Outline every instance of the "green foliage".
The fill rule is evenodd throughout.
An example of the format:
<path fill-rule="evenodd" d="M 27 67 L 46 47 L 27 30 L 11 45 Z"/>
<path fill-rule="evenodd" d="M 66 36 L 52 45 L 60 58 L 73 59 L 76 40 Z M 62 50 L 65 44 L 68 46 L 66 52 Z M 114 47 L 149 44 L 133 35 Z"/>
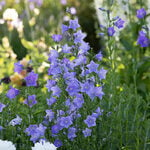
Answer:
<path fill-rule="evenodd" d="M 84 0 L 80 1 L 69 0 L 67 6 L 61 6 L 59 0 L 45 0 L 43 5 L 39 8 L 36 8 L 40 11 L 39 15 L 29 9 L 29 5 L 21 0 L 19 4 L 15 4 L 14 0 L 7 0 L 7 4 L 4 8 L 11 7 L 15 8 L 20 15 L 23 15 L 23 9 L 26 13 L 23 22 L 24 28 L 22 32 L 20 32 L 15 29 L 9 29 L 8 24 L 0 24 L 0 79 L 14 75 L 13 73 L 14 63 L 23 58 L 33 61 L 29 64 L 33 67 L 34 71 L 39 73 L 38 87 L 34 87 L 17 86 L 12 82 L 7 85 L 0 82 L 0 102 L 8 105 L 0 114 L 0 126 L 4 126 L 4 130 L 0 130 L 0 139 L 9 140 L 16 144 L 17 150 L 30 150 L 33 145 L 30 141 L 30 137 L 23 132 L 30 124 L 40 124 L 46 114 L 44 109 L 65 110 L 64 104 L 67 94 L 65 90 L 62 93 L 56 107 L 54 106 L 49 107 L 46 103 L 46 98 L 50 97 L 51 95 L 44 86 L 49 77 L 47 74 L 47 60 L 50 48 L 57 49 L 58 45 L 55 44 L 50 37 L 53 34 L 61 33 L 60 28 L 64 16 L 65 8 L 74 4 L 77 9 L 77 14 L 83 30 L 87 32 L 88 36 L 86 40 L 93 44 L 92 48 L 97 48 L 89 51 L 90 55 L 89 60 L 94 58 L 94 51 L 98 51 L 97 46 L 100 45 L 103 50 L 104 57 L 101 66 L 107 68 L 108 72 L 106 80 L 104 82 L 104 91 L 105 95 L 102 100 L 96 99 L 96 102 L 90 105 L 90 98 L 84 95 L 85 101 L 87 102 L 80 113 L 83 114 L 83 118 L 92 113 L 92 110 L 99 104 L 104 111 L 103 114 L 97 120 L 97 126 L 93 129 L 91 137 L 84 138 L 82 131 L 79 131 L 74 141 L 67 140 L 67 135 L 61 132 L 61 138 L 64 142 L 64 146 L 58 149 L 63 150 L 144 150 L 150 150 L 150 47 L 145 48 L 141 48 L 136 43 L 138 32 L 142 27 L 145 22 L 143 21 L 138 21 L 136 17 L 136 9 L 140 7 L 147 7 L 145 1 L 139 0 L 130 1 L 128 4 L 129 12 L 124 12 L 130 23 L 118 34 L 120 34 L 117 40 L 113 37 L 104 37 L 104 39 L 99 40 L 97 37 L 95 40 L 96 32 L 94 27 L 97 26 L 96 16 L 92 1 L 85 2 Z M 17 97 L 11 101 L 5 96 L 10 85 L 18 88 L 22 92 Z M 28 97 L 26 96 L 36 94 L 37 104 L 31 109 L 22 102 Z M 18 126 L 9 126 L 9 122 L 16 117 L 18 113 L 25 123 Z M 112 11 L 118 4 L 116 0 L 108 0 L 103 2 L 104 6 Z M 46 131 L 46 137 L 50 142 L 54 142 L 54 140 L 51 136 L 51 129 L 52 123 L 50 123 Z M 76 123 L 85 128 L 84 120 L 79 118 Z M 59 80 L 58 83 L 61 89 L 65 89 L 64 82 L 63 80 Z M 65 40 L 61 42 L 67 43 L 69 41 Z M 0 12 L 1 18 L 3 11 Z M 125 5 L 127 3 L 122 0 Z M 97 33 L 99 33 L 99 29 L 97 29 Z M 81 71 L 77 69 L 77 73 Z"/>

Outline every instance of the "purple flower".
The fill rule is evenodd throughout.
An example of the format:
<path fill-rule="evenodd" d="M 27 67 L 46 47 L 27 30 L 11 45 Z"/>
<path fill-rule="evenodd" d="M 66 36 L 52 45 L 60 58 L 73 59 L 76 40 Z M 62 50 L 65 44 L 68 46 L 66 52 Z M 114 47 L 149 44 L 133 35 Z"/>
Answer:
<path fill-rule="evenodd" d="M 52 39 L 56 42 L 60 42 L 63 38 L 63 36 L 58 34 L 54 34 L 53 36 L 52 34 Z"/>
<path fill-rule="evenodd" d="M 84 135 L 84 137 L 92 136 L 91 135 L 92 130 L 87 128 L 86 129 L 82 131 Z"/>
<path fill-rule="evenodd" d="M 99 75 L 100 80 L 107 78 L 106 77 L 107 70 L 106 70 L 102 68 L 98 71 L 97 70 L 98 77 Z"/>
<path fill-rule="evenodd" d="M 5 2 L 7 1 L 3 0 L 1 1 L 0 2 L 0 6 L 3 6 L 7 3 Z"/>
<path fill-rule="evenodd" d="M 62 5 L 66 5 L 67 4 L 67 0 L 60 0 L 60 1 Z"/>
<path fill-rule="evenodd" d="M 0 131 L 4 129 L 1 125 L 0 127 Z"/>
<path fill-rule="evenodd" d="M 114 21 L 119 19 L 119 16 L 114 17 L 112 20 L 114 20 Z"/>
<path fill-rule="evenodd" d="M 4 111 L 3 110 L 3 108 L 7 107 L 6 106 L 5 104 L 1 103 L 0 104 L 0 112 Z"/>
<path fill-rule="evenodd" d="M 70 49 L 71 51 L 72 48 L 67 45 L 69 44 L 64 44 L 66 45 L 62 46 L 62 52 L 65 53 L 71 53 Z"/>
<path fill-rule="evenodd" d="M 99 109 L 101 108 L 99 106 L 95 111 L 98 115 L 102 115 L 103 111 L 104 110 Z"/>
<path fill-rule="evenodd" d="M 62 34 L 64 34 L 67 30 L 68 32 L 69 27 L 66 25 L 62 24 Z"/>
<path fill-rule="evenodd" d="M 95 96 L 100 97 L 98 98 L 102 99 L 102 97 L 104 94 L 103 90 L 102 92 L 102 87 L 95 87 Z"/>
<path fill-rule="evenodd" d="M 95 110 L 96 111 L 92 113 L 92 117 L 98 118 L 98 117 L 102 115 L 103 111 L 104 110 L 99 109 L 101 108 L 99 107 Z"/>
<path fill-rule="evenodd" d="M 87 65 L 88 68 L 90 73 L 93 72 L 97 72 L 97 69 L 99 65 L 97 64 L 93 61 L 91 61 L 90 64 Z"/>
<path fill-rule="evenodd" d="M 80 55 L 77 57 L 78 58 L 74 60 L 75 64 L 75 67 L 83 64 L 86 64 L 87 60 L 86 56 L 82 55 Z"/>
<path fill-rule="evenodd" d="M 76 8 L 75 7 L 71 7 L 70 9 L 70 13 L 73 15 L 77 14 L 76 13 Z"/>
<path fill-rule="evenodd" d="M 28 136 L 31 136 L 30 140 L 34 142 L 32 143 L 34 143 L 41 138 L 43 138 L 45 133 L 46 127 L 41 124 L 39 126 L 37 125 L 30 125 L 27 129 L 26 127 L 25 134 L 26 132 Z"/>
<path fill-rule="evenodd" d="M 9 125 L 15 126 L 16 125 L 20 125 L 22 121 L 22 117 L 21 119 L 17 114 L 17 117 L 10 121 Z"/>
<path fill-rule="evenodd" d="M 58 124 L 56 124 L 52 126 L 51 129 L 52 134 L 56 134 L 59 133 L 60 130 L 62 130 L 62 127 Z"/>
<path fill-rule="evenodd" d="M 69 116 L 65 117 L 61 117 L 60 124 L 62 127 L 67 128 L 73 123 L 72 120 L 73 119 Z"/>
<path fill-rule="evenodd" d="M 102 60 L 103 56 L 101 50 L 99 53 L 95 55 L 95 58 L 100 61 Z"/>
<path fill-rule="evenodd" d="M 50 122 L 52 121 L 53 118 L 54 120 L 54 112 L 50 109 L 51 110 L 46 110 L 46 117 L 48 117 Z"/>
<path fill-rule="evenodd" d="M 70 94 L 68 95 L 73 96 L 77 94 L 80 90 L 79 84 L 75 83 L 71 83 L 67 86 L 66 91 Z"/>
<path fill-rule="evenodd" d="M 120 18 L 113 24 L 120 29 L 121 28 L 123 28 L 125 21 Z"/>
<path fill-rule="evenodd" d="M 14 63 L 14 72 L 20 73 L 23 69 L 23 65 L 21 64 L 19 63 L 21 62 L 16 62 L 18 63 Z"/>
<path fill-rule="evenodd" d="M 35 1 L 37 5 L 38 6 L 40 7 L 43 3 L 43 0 L 37 0 Z"/>
<path fill-rule="evenodd" d="M 59 148 L 60 147 L 63 145 L 61 140 L 57 139 L 54 141 L 54 145 Z"/>
<path fill-rule="evenodd" d="M 53 86 L 51 89 L 53 97 L 54 96 L 55 96 L 59 97 L 61 92 L 61 89 L 56 85 L 57 86 Z"/>
<path fill-rule="evenodd" d="M 56 84 L 56 81 L 54 80 L 48 80 L 46 86 L 46 87 L 48 90 L 48 92 L 50 92 L 52 87 Z"/>
<path fill-rule="evenodd" d="M 140 31 L 139 34 L 137 41 L 138 44 L 142 47 L 148 47 L 150 44 L 150 40 L 146 37 L 146 33 L 145 33 L 142 31 Z"/>
<path fill-rule="evenodd" d="M 40 7 L 42 5 L 43 1 L 44 0 L 27 0 L 30 2 L 34 3 L 38 6 Z"/>
<path fill-rule="evenodd" d="M 88 115 L 86 119 L 85 121 L 84 119 L 85 124 L 89 127 L 97 126 L 96 125 L 96 118 L 89 115 Z"/>
<path fill-rule="evenodd" d="M 76 133 L 77 132 L 76 128 L 72 127 L 71 126 L 68 130 L 68 136 L 67 134 L 68 138 L 68 139 L 72 139 L 76 137 L 77 136 Z"/>
<path fill-rule="evenodd" d="M 108 11 L 104 8 L 99 8 L 99 10 L 104 11 Z"/>
<path fill-rule="evenodd" d="M 29 86 L 37 86 L 37 82 L 36 84 L 38 78 L 38 74 L 37 74 L 32 71 L 33 72 L 27 73 L 29 74 L 25 77 L 26 85 Z"/>
<path fill-rule="evenodd" d="M 66 114 L 65 113 L 63 110 L 57 110 L 57 116 L 61 116 Z"/>
<path fill-rule="evenodd" d="M 75 20 L 70 20 L 69 23 L 69 28 L 74 30 L 74 31 L 81 26 L 78 24 L 78 19 L 73 19 Z"/>
<path fill-rule="evenodd" d="M 137 10 L 136 14 L 137 18 L 141 19 L 145 17 L 146 15 L 146 10 L 144 8 L 140 8 L 142 9 Z"/>
<path fill-rule="evenodd" d="M 78 108 L 81 108 L 84 102 L 84 99 L 82 94 L 77 94 L 76 98 L 73 100 L 74 105 Z"/>
<path fill-rule="evenodd" d="M 97 118 L 100 116 L 96 113 L 92 113 L 92 115 L 90 116 Z"/>
<path fill-rule="evenodd" d="M 70 106 L 71 104 L 71 102 L 69 98 L 67 100 L 66 98 L 65 104 L 66 106 Z"/>
<path fill-rule="evenodd" d="M 50 62 L 55 62 L 56 60 L 59 56 L 59 54 L 57 50 L 50 50 L 50 52 L 48 60 Z"/>
<path fill-rule="evenodd" d="M 53 104 L 57 101 L 56 98 L 52 97 L 49 99 L 47 99 L 47 105 L 51 106 Z"/>
<path fill-rule="evenodd" d="M 16 97 L 20 92 L 18 89 L 11 87 L 8 91 L 6 95 L 9 99 L 12 99 Z"/>
<path fill-rule="evenodd" d="M 107 30 L 107 32 L 109 36 L 113 36 L 115 32 L 114 27 L 109 27 Z"/>
<path fill-rule="evenodd" d="M 37 103 L 36 99 L 36 95 L 32 95 L 28 96 L 28 97 L 24 102 L 24 104 L 28 105 L 30 108 Z"/>
<path fill-rule="evenodd" d="M 82 43 L 84 38 L 86 37 L 86 34 L 82 33 L 82 31 L 80 30 L 75 33 L 74 34 L 74 39 L 75 37 L 74 42 L 75 44 L 80 43 Z"/>
<path fill-rule="evenodd" d="M 65 72 L 63 76 L 63 77 L 65 80 L 74 78 L 76 74 L 75 72 Z"/>
<path fill-rule="evenodd" d="M 30 125 L 27 129 L 26 127 L 25 134 L 26 132 L 28 136 L 33 135 L 36 131 L 36 130 L 38 127 L 38 125 Z"/>
<path fill-rule="evenodd" d="M 1 0 L 3 1 L 0 1 L 0 10 L 2 10 L 2 9 L 6 3 L 5 0 Z"/>
<path fill-rule="evenodd" d="M 102 32 L 101 32 L 97 35 L 100 35 L 102 37 L 106 34 Z"/>
<path fill-rule="evenodd" d="M 62 71 L 62 70 L 60 65 L 58 64 L 51 64 L 51 65 L 48 71 L 48 75 L 57 75 L 63 72 Z"/>
<path fill-rule="evenodd" d="M 89 91 L 85 93 L 91 98 L 89 99 L 94 100 L 95 96 L 96 96 L 95 91 L 96 93 L 95 88 L 94 86 L 91 86 Z"/>
<path fill-rule="evenodd" d="M 80 51 L 79 50 L 79 54 L 87 54 L 87 53 L 90 49 L 89 43 L 83 41 L 79 47 Z"/>
<path fill-rule="evenodd" d="M 93 83 L 91 83 L 87 81 L 85 83 L 81 83 L 81 92 L 83 92 L 87 93 L 91 90 L 90 89 L 94 87 Z"/>

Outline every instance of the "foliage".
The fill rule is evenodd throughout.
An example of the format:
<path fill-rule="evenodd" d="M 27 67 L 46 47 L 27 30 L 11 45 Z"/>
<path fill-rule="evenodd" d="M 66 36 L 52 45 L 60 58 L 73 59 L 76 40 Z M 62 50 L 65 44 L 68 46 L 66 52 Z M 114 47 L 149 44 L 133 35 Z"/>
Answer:
<path fill-rule="evenodd" d="M 85 4 L 84 0 L 80 1 L 66 0 L 29 0 L 24 1 L 6 0 L 6 4 L 3 0 L 0 3 L 0 15 L 2 19 L 0 21 L 0 84 L 0 139 L 11 141 L 15 144 L 17 150 L 30 150 L 36 142 L 43 140 L 51 142 L 61 150 L 108 150 L 106 149 L 115 150 L 119 149 L 124 150 L 146 150 L 150 149 L 150 76 L 150 44 L 149 11 L 145 1 L 139 0 L 133 0 L 129 1 L 121 0 L 108 0 L 101 2 L 100 7 L 96 1 L 95 3 L 90 0 Z M 11 16 L 7 15 L 6 10 L 11 7 Z M 99 19 L 100 25 L 96 22 L 96 17 Z M 96 55 L 99 46 L 100 50 Z M 95 11 L 97 12 L 97 17 Z"/>

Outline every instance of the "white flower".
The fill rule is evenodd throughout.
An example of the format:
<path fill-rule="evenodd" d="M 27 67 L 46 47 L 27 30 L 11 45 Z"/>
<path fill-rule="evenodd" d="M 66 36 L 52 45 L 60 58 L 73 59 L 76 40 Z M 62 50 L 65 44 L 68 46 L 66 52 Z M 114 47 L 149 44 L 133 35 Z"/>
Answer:
<path fill-rule="evenodd" d="M 12 8 L 9 8 L 5 10 L 3 14 L 3 19 L 9 21 L 19 20 L 18 19 L 18 14 L 16 10 Z"/>
<path fill-rule="evenodd" d="M 0 140 L 0 150 L 16 150 L 16 149 L 12 142 L 8 141 L 6 141 Z"/>
<path fill-rule="evenodd" d="M 22 121 L 22 117 L 21 119 L 17 114 L 16 117 L 17 118 L 12 119 L 9 124 L 10 125 L 15 126 L 16 125 L 20 125 Z"/>
<path fill-rule="evenodd" d="M 32 150 L 55 150 L 58 148 L 54 146 L 54 144 L 47 142 L 43 141 L 39 141 L 41 142 L 35 143 L 34 147 L 32 147 Z"/>
<path fill-rule="evenodd" d="M 17 29 L 19 31 L 17 32 L 22 32 L 23 30 L 23 22 L 19 19 L 13 21 L 12 20 L 11 25 Z"/>

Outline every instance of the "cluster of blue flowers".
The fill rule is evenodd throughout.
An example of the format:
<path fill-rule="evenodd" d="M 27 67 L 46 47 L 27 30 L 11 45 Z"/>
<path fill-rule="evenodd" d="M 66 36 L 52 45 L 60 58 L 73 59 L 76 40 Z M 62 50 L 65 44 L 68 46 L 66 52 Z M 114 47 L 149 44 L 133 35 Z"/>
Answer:
<path fill-rule="evenodd" d="M 149 47 L 150 45 L 150 39 L 149 39 L 146 31 L 145 33 L 142 29 L 140 32 L 139 30 L 139 35 L 137 41 L 138 44 L 142 47 Z M 146 13 L 147 14 L 145 9 L 144 8 L 140 8 L 142 9 L 137 10 L 137 16 L 136 14 L 137 18 L 142 19 L 144 19 L 146 17 Z"/>
<path fill-rule="evenodd" d="M 61 137 L 62 134 L 72 141 L 78 136 L 78 132 L 82 133 L 85 138 L 91 136 L 93 128 L 96 126 L 97 121 L 103 112 L 99 105 L 104 95 L 103 88 L 103 79 L 106 79 L 107 70 L 100 66 L 103 57 L 102 52 L 100 52 L 91 58 L 89 53 L 90 47 L 88 43 L 84 41 L 86 34 L 82 32 L 77 18 L 75 18 L 66 23 L 62 25 L 62 34 L 55 34 L 51 37 L 57 45 L 57 49 L 51 49 L 48 59 L 50 66 L 48 70 L 49 79 L 45 86 L 50 96 L 46 100 L 47 104 L 45 112 L 45 116 L 43 117 L 43 121 L 39 124 L 31 124 L 26 128 L 24 132 L 29 136 L 31 136 L 30 140 L 34 143 L 42 139 L 46 139 L 46 130 L 50 130 L 51 136 L 54 140 L 55 146 L 60 147 L 64 144 Z M 110 27 L 106 28 L 104 26 L 100 26 L 107 32 L 108 36 L 114 36 L 116 27 L 119 29 L 123 28 L 125 21 L 117 16 L 111 20 Z M 25 85 L 28 87 L 37 87 L 38 75 L 31 69 L 29 70 L 24 78 Z M 148 47 L 150 43 L 146 33 L 142 29 L 136 42 L 142 47 Z M 36 95 L 27 95 L 24 104 L 28 106 L 30 110 L 34 105 L 38 103 L 38 100 L 36 100 Z M 17 97 L 21 91 L 11 86 L 6 95 L 11 101 Z M 17 113 L 16 118 L 12 119 L 8 124 L 14 126 L 21 124 L 23 120 Z M 25 68 L 20 62 L 14 63 L 14 72 L 21 73 Z M 144 8 L 137 10 L 137 18 L 142 19 L 146 16 L 146 12 Z M 0 103 L 0 113 L 7 105 Z M 92 106 L 93 107 L 89 109 L 88 106 Z M 78 120 L 80 120 L 80 124 L 78 124 Z"/>
<path fill-rule="evenodd" d="M 101 29 L 104 32 L 99 33 L 100 36 L 103 36 L 107 29 L 107 35 L 110 36 L 114 36 L 116 31 L 115 27 L 117 27 L 119 29 L 123 28 L 124 26 L 125 21 L 123 20 L 118 16 L 115 17 L 111 19 L 110 18 L 110 22 L 109 27 L 106 27 L 102 25 L 100 25 Z M 137 44 L 141 46 L 142 47 L 149 47 L 150 45 L 150 39 L 148 37 L 147 31 L 141 30 L 140 32 L 139 30 L 139 35 L 137 40 Z M 140 8 L 142 9 L 137 10 L 136 14 L 137 18 L 141 20 L 144 19 L 145 19 L 145 18 L 147 14 L 146 10 L 144 8 Z M 105 8 L 100 8 L 100 10 L 106 12 L 106 13 L 110 13 L 109 10 L 103 9 Z M 147 27 L 146 29 L 148 29 Z"/>
<path fill-rule="evenodd" d="M 109 22 L 110 20 L 109 25 L 110 26 L 106 27 L 102 25 L 100 25 L 102 31 L 103 28 L 103 32 L 100 33 L 101 36 L 103 36 L 106 31 L 107 33 L 107 35 L 110 36 L 114 36 L 115 32 L 116 34 L 116 29 L 122 29 L 124 27 L 125 21 L 123 20 L 118 16 L 115 17 L 111 19 L 110 16 L 110 11 L 103 8 L 99 8 L 100 10 L 106 13 L 107 13 L 107 14 L 109 18 Z"/>
<path fill-rule="evenodd" d="M 86 137 L 91 135 L 92 131 L 92 127 L 96 126 L 96 119 L 101 115 L 103 111 L 97 105 L 94 111 L 93 109 L 92 115 L 88 114 L 88 107 L 84 113 L 88 115 L 86 118 L 80 114 L 81 110 L 86 106 L 86 103 L 96 103 L 98 99 L 102 99 L 104 94 L 102 86 L 103 84 L 102 80 L 105 79 L 107 71 L 103 68 L 101 68 L 100 63 L 102 59 L 102 53 L 100 52 L 95 56 L 93 60 L 90 60 L 88 56 L 90 48 L 89 44 L 84 41 L 86 35 L 82 32 L 78 23 L 78 19 L 74 19 L 69 21 L 69 25 L 62 25 L 62 35 L 53 35 L 52 37 L 55 42 L 62 42 L 66 40 L 65 34 L 70 36 L 67 39 L 67 44 L 61 44 L 58 50 L 54 49 L 51 50 L 48 60 L 50 63 L 50 67 L 48 70 L 48 74 L 50 78 L 47 82 L 46 87 L 50 93 L 50 98 L 47 98 L 47 104 L 51 109 L 46 110 L 46 114 L 45 118 L 53 125 L 50 128 L 52 135 L 55 140 L 54 144 L 58 147 L 62 146 L 62 143 L 59 138 L 59 133 L 65 133 L 68 139 L 72 140 L 77 136 L 77 132 L 82 130 L 83 135 Z M 77 118 L 82 118 L 85 128 L 81 127 L 74 123 L 79 119 Z M 60 109 L 55 110 L 58 104 Z M 66 97 L 61 98 L 64 93 Z"/>
<path fill-rule="evenodd" d="M 50 96 L 46 99 L 47 103 L 48 109 L 44 110 L 46 115 L 43 117 L 43 121 L 39 124 L 31 124 L 26 128 L 24 132 L 29 136 L 31 136 L 30 140 L 34 143 L 42 139 L 46 139 L 46 130 L 50 130 L 51 136 L 54 140 L 55 146 L 59 147 L 63 145 L 63 142 L 60 136 L 62 132 L 70 141 L 74 140 L 77 136 L 78 132 L 83 133 L 83 136 L 86 137 L 91 136 L 93 127 L 96 126 L 97 119 L 101 116 L 103 112 L 100 108 L 100 100 L 102 99 L 104 94 L 103 89 L 103 81 L 106 77 L 107 70 L 100 66 L 101 61 L 103 57 L 102 53 L 100 52 L 91 59 L 89 53 L 90 47 L 88 43 L 84 41 L 86 34 L 81 31 L 80 26 L 77 19 L 73 19 L 69 21 L 68 25 L 62 24 L 62 34 L 60 35 L 56 34 L 51 37 L 57 45 L 57 49 L 51 49 L 48 59 L 50 66 L 48 70 L 48 74 L 50 78 L 47 82 L 45 86 Z M 14 72 L 20 74 L 26 70 L 26 74 L 23 79 L 27 87 L 37 87 L 38 81 L 38 75 L 31 68 L 23 66 L 20 62 L 14 63 Z M 30 109 L 39 102 L 36 98 L 36 95 L 31 95 L 28 93 L 23 103 L 29 107 Z M 21 93 L 20 90 L 11 86 L 6 95 L 10 100 L 17 99 L 17 96 Z M 23 118 L 16 114 L 16 118 L 12 119 L 8 124 L 14 126 L 19 125 L 23 122 Z M 6 105 L 0 102 L 0 112 L 2 112 Z M 88 105 L 92 106 L 92 109 L 87 108 Z M 81 124 L 77 124 L 79 118 Z"/>

